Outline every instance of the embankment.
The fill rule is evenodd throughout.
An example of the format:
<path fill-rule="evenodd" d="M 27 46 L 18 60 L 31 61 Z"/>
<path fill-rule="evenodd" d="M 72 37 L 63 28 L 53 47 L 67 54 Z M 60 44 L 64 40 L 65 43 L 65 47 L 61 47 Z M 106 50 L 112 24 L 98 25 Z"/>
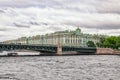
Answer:
<path fill-rule="evenodd" d="M 110 48 L 97 48 L 96 54 L 99 55 L 120 55 L 120 51 L 119 50 L 115 50 Z"/>

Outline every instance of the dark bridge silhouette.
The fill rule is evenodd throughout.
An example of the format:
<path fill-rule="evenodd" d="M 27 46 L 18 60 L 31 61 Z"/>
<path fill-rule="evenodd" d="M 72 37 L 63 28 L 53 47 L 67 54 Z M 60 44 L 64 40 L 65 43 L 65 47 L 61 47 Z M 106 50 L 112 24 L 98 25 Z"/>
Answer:
<path fill-rule="evenodd" d="M 57 45 L 59 46 L 51 45 L 28 45 L 14 44 L 0 44 L 0 51 L 4 51 L 17 50 L 23 50 L 21 49 L 27 50 L 40 51 L 38 52 L 50 54 L 51 53 L 58 54 L 62 54 L 62 52 L 66 52 L 75 51 L 79 53 L 86 54 L 87 53 L 88 54 L 92 54 L 96 53 L 96 48 L 85 47 L 81 47 L 69 46 L 63 46 Z"/>

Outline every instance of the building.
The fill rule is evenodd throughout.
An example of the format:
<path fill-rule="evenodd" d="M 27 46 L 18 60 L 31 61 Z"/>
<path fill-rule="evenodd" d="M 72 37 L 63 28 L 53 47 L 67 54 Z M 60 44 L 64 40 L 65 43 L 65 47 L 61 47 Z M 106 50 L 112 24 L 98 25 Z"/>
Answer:
<path fill-rule="evenodd" d="M 5 42 L 3 43 L 7 42 L 8 43 L 23 44 L 34 45 L 32 44 L 37 45 L 56 45 L 61 44 L 63 46 L 76 46 L 87 47 L 87 42 L 89 41 L 93 41 L 95 44 L 99 42 L 101 35 L 93 34 L 86 34 L 82 33 L 80 28 L 75 29 L 77 30 L 69 31 L 71 30 L 60 31 L 48 34 L 43 35 L 39 35 L 30 37 L 23 37 L 16 40 L 3 41 Z"/>

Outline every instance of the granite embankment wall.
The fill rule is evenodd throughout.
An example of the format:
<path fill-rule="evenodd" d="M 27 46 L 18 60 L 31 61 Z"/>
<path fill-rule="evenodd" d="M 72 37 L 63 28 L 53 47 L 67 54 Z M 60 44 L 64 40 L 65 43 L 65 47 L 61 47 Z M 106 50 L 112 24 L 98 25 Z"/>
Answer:
<path fill-rule="evenodd" d="M 112 48 L 97 48 L 97 50 L 96 54 L 100 55 L 98 54 L 107 55 L 115 55 L 113 54 L 117 55 L 115 54 L 120 54 L 120 51 L 111 49 Z"/>

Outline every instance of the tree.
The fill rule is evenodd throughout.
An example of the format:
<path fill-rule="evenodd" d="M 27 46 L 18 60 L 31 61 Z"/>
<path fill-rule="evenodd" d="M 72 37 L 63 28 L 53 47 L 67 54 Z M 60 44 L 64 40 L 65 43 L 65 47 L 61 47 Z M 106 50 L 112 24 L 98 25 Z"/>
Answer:
<path fill-rule="evenodd" d="M 117 50 L 120 46 L 120 36 L 117 37 L 117 43 L 116 41 Z"/>
<path fill-rule="evenodd" d="M 96 47 L 93 41 L 88 41 L 87 44 L 88 47 Z"/>
<path fill-rule="evenodd" d="M 99 47 L 104 47 L 103 43 L 105 42 L 107 36 L 103 35 L 102 34 L 99 40 L 100 41 L 95 44 Z"/>
<path fill-rule="evenodd" d="M 96 44 L 97 47 L 101 47 L 102 45 L 102 43 L 98 42 Z"/>
<path fill-rule="evenodd" d="M 103 44 L 105 48 L 106 47 L 116 49 L 117 49 L 117 44 L 118 44 L 117 40 L 118 42 L 118 37 L 114 36 L 111 36 L 109 37 L 105 40 Z"/>

